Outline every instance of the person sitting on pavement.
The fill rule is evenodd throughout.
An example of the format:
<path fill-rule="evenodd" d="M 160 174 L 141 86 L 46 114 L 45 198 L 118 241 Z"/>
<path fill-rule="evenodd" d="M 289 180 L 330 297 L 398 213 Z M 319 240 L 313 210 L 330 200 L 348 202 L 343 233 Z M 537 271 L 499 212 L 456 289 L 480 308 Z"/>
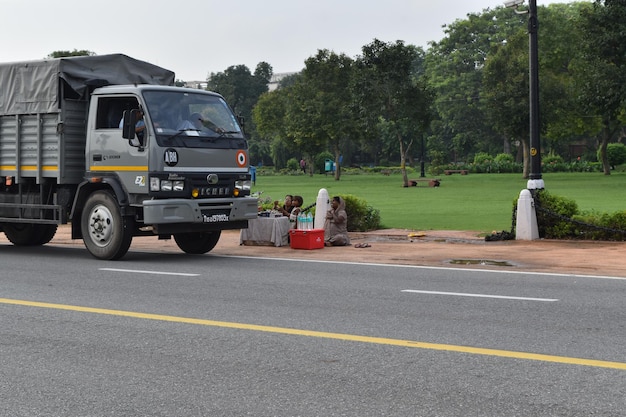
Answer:
<path fill-rule="evenodd" d="M 296 195 L 294 195 L 292 201 L 292 209 L 289 215 L 289 217 L 291 224 L 291 228 L 298 228 L 297 222 L 298 218 L 298 216 L 300 213 L 302 209 L 303 201 L 303 197 Z"/>
<path fill-rule="evenodd" d="M 345 246 L 350 245 L 350 239 L 348 235 L 347 226 L 348 217 L 345 208 L 345 201 L 339 196 L 332 197 L 331 207 L 327 212 L 325 220 L 325 246 Z"/>

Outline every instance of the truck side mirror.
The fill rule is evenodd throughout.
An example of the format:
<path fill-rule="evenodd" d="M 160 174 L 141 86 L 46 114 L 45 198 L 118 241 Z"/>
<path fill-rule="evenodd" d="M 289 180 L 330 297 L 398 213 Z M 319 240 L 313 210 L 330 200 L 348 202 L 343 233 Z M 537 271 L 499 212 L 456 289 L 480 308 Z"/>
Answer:
<path fill-rule="evenodd" d="M 123 114 L 122 137 L 126 139 L 134 139 L 135 135 L 136 115 L 135 110 L 130 111 L 126 109 Z"/>
<path fill-rule="evenodd" d="M 129 143 L 133 146 L 143 147 L 145 143 L 144 139 L 145 135 L 145 123 L 138 125 L 143 116 L 142 110 L 134 109 L 129 111 L 128 110 L 124 111 L 123 122 L 123 130 L 122 135 L 124 139 L 129 139 Z"/>

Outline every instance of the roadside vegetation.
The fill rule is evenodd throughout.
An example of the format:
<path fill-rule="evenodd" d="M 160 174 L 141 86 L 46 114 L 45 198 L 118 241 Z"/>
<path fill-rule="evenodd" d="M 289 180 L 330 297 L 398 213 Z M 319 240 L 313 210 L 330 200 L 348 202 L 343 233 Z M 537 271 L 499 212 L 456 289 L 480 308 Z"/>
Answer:
<path fill-rule="evenodd" d="M 397 228 L 411 230 L 470 230 L 484 234 L 512 230 L 515 205 L 520 192 L 527 184 L 520 174 L 458 174 L 437 176 L 441 181 L 440 187 L 429 187 L 427 183 L 412 187 L 403 187 L 402 176 L 397 169 L 390 169 L 389 175 L 381 173 L 382 168 L 363 169 L 354 168 L 346 169 L 341 181 L 335 181 L 331 173 L 307 175 L 298 170 L 277 174 L 271 169 L 257 171 L 256 184 L 252 190 L 258 194 L 263 208 L 269 209 L 274 200 L 282 201 L 286 194 L 296 194 L 304 197 L 304 207 L 314 203 L 321 188 L 327 188 L 329 195 L 353 196 L 363 201 L 361 206 L 370 207 L 379 213 L 380 221 L 377 228 Z M 544 173 L 546 191 L 558 201 L 546 205 L 560 213 L 563 207 L 568 208 L 564 215 L 575 214 L 578 220 L 606 222 L 614 215 L 614 220 L 626 217 L 626 208 L 623 197 L 626 186 L 626 167 L 620 165 L 610 177 L 597 172 Z M 409 179 L 420 178 L 420 171 L 409 167 Z M 562 233 L 544 236 L 550 238 L 572 238 Z M 575 207 L 568 203 L 561 203 L 560 198 L 573 201 Z M 621 226 L 618 220 L 614 227 Z M 597 235 L 589 238 L 601 238 Z"/>

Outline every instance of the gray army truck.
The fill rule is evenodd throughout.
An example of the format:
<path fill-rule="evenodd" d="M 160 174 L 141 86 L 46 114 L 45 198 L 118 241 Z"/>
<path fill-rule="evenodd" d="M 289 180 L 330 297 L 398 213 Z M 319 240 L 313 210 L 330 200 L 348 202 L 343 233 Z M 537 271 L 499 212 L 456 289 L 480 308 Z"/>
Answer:
<path fill-rule="evenodd" d="M 174 72 L 119 54 L 0 64 L 0 229 L 14 245 L 30 246 L 46 244 L 51 240 L 60 224 L 71 223 L 72 239 L 83 239 L 85 246 L 94 257 L 108 260 L 119 259 L 126 254 L 134 236 L 156 236 L 160 239 L 174 239 L 179 248 L 186 253 L 201 254 L 212 250 L 218 242 L 222 230 L 246 228 L 248 220 L 257 217 L 257 199 L 250 196 L 251 179 L 248 163 L 248 147 L 239 122 L 221 95 L 202 90 L 174 87 Z"/>

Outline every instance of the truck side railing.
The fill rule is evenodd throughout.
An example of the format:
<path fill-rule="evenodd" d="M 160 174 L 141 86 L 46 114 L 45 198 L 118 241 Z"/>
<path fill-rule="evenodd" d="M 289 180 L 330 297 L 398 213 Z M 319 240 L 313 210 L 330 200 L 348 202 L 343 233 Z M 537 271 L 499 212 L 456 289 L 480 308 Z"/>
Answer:
<path fill-rule="evenodd" d="M 0 222 L 13 223 L 23 223 L 26 221 L 33 224 L 62 224 L 61 218 L 62 220 L 63 207 L 59 205 L 27 204 L 13 203 L 0 203 L 0 212 L 6 212 L 6 209 L 11 209 L 15 211 L 19 211 L 19 217 L 0 217 Z M 38 210 L 40 214 L 36 217 L 24 217 L 22 210 L 28 210 L 32 213 Z"/>

